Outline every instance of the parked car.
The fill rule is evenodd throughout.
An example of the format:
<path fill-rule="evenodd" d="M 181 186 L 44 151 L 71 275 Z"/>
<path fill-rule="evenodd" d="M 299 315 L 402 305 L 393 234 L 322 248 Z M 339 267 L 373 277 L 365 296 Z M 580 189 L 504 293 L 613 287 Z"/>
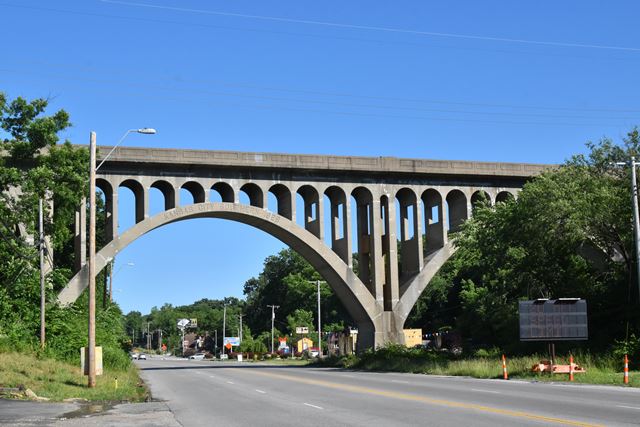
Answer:
<path fill-rule="evenodd" d="M 193 360 L 203 360 L 205 357 L 205 353 L 197 353 L 188 357 L 190 358 L 188 359 Z"/>
<path fill-rule="evenodd" d="M 140 355 L 139 353 L 138 360 L 147 360 L 147 358 L 146 354 L 142 353 Z"/>
<path fill-rule="evenodd" d="M 132 360 L 137 360 L 139 356 L 139 354 L 137 353 L 130 353 L 130 356 Z"/>

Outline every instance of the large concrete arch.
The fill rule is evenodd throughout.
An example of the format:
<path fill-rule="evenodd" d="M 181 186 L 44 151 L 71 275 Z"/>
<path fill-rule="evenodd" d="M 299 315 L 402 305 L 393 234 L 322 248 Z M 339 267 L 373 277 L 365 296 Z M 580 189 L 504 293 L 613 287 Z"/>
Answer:
<path fill-rule="evenodd" d="M 340 299 L 358 326 L 359 330 L 358 347 L 362 349 L 373 347 L 384 343 L 381 309 L 370 292 L 341 258 L 314 235 L 283 216 L 272 213 L 262 208 L 234 203 L 217 203 L 203 203 L 179 207 L 166 211 L 140 222 L 110 242 L 96 254 L 96 275 L 100 272 L 117 254 L 141 236 L 155 229 L 174 222 L 197 218 L 220 218 L 239 222 L 255 227 L 272 235 L 291 247 L 303 257 L 320 273 Z M 86 287 L 88 270 L 85 265 L 71 280 L 58 296 L 58 302 L 62 305 L 67 305 L 75 301 Z"/>

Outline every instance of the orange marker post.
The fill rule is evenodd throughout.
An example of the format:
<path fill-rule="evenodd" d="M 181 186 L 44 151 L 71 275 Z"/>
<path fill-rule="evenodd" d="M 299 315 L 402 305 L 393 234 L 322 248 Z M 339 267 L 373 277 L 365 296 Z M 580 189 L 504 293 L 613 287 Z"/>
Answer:
<path fill-rule="evenodd" d="M 625 354 L 624 361 L 624 384 L 628 384 L 629 382 L 629 375 L 628 362 L 628 358 L 627 354 Z"/>
<path fill-rule="evenodd" d="M 570 354 L 569 379 L 570 381 L 574 381 L 574 373 L 573 364 L 574 364 L 573 360 L 573 356 Z"/>
<path fill-rule="evenodd" d="M 506 358 L 504 354 L 503 353 L 502 357 L 503 378 L 508 381 L 508 375 L 506 363 Z"/>

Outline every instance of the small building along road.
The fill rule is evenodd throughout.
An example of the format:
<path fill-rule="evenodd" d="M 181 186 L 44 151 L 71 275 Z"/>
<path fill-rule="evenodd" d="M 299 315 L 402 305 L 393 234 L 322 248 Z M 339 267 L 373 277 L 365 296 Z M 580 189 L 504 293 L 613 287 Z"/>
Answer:
<path fill-rule="evenodd" d="M 155 358 L 147 361 L 137 362 L 154 398 L 165 402 L 178 423 L 185 427 L 218 425 L 233 426 L 410 426 L 417 425 L 452 426 L 530 426 L 553 425 L 578 426 L 637 426 L 640 422 L 640 390 L 619 387 L 541 383 L 518 381 L 491 380 L 392 373 L 358 372 L 325 368 L 315 368 L 253 363 L 194 361 L 175 359 L 162 360 Z"/>

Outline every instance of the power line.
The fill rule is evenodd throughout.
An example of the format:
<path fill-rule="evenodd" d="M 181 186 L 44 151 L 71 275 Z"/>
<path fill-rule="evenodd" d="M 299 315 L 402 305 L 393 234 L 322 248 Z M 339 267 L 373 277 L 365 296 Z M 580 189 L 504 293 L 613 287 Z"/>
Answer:
<path fill-rule="evenodd" d="M 565 59 L 569 58 L 594 59 L 590 56 L 570 54 L 555 54 L 547 52 L 531 51 L 524 51 L 497 49 L 493 49 L 478 47 L 466 47 L 446 45 L 437 45 L 430 42 L 426 43 L 413 42 L 402 40 L 390 40 L 370 39 L 359 37 L 335 36 L 337 35 L 303 33 L 287 31 L 250 28 L 244 28 L 206 24 L 195 22 L 176 21 L 163 19 L 144 18 L 137 16 L 125 16 L 108 14 L 41 7 L 0 3 L 0 6 L 32 10 L 36 10 L 85 16 L 101 17 L 111 19 L 120 19 L 161 24 L 179 25 L 191 27 L 210 28 L 231 31 L 264 33 L 296 37 L 319 38 L 331 39 L 345 41 L 354 41 L 364 43 L 372 43 L 397 45 L 426 46 L 433 48 L 440 49 L 470 51 L 482 51 L 512 54 L 535 55 L 540 56 L 559 57 Z M 622 61 L 635 60 L 631 57 L 609 57 L 608 60 L 615 60 Z"/>
<path fill-rule="evenodd" d="M 622 108 L 590 108 L 568 107 L 562 106 L 558 107 L 535 105 L 526 105 L 474 102 L 466 102 L 422 99 L 418 98 L 388 97 L 376 95 L 363 95 L 341 92 L 330 92 L 311 89 L 300 89 L 272 86 L 265 86 L 243 83 L 204 79 L 190 80 L 180 79 L 180 83 L 193 84 L 219 84 L 225 86 L 246 89 L 254 89 L 266 91 L 273 91 L 344 98 L 353 98 L 413 103 L 449 105 L 456 106 L 467 106 L 497 108 L 524 109 L 535 110 L 562 111 L 591 112 L 626 113 L 639 113 L 640 109 Z M 105 72 L 104 68 L 90 67 L 74 64 L 58 64 L 49 62 L 26 60 L 27 63 L 77 71 L 85 71 L 93 73 L 100 72 Z M 5 69 L 11 72 L 29 72 L 33 73 L 32 69 L 26 70 L 16 70 Z M 308 102 L 314 102 L 310 100 L 299 100 L 282 98 L 282 100 Z M 108 71 L 108 75 L 112 75 L 118 71 Z M 561 116 L 553 115 L 554 119 Z M 150 80 L 145 75 L 145 81 Z M 165 78 L 162 82 L 169 82 Z M 235 94 L 224 94 L 230 96 Z M 199 89 L 198 93 L 203 92 Z M 369 105 L 374 108 L 378 107 Z"/>
<path fill-rule="evenodd" d="M 137 82 L 123 82 L 132 87 L 144 86 L 155 91 L 186 93 L 191 92 L 198 94 L 204 93 L 213 96 L 234 97 L 274 101 L 332 105 L 363 108 L 382 108 L 392 110 L 401 110 L 406 109 L 432 113 L 490 115 L 501 116 L 561 118 L 592 120 L 614 120 L 634 122 L 638 119 L 631 117 L 563 116 L 556 115 L 524 114 L 497 112 L 482 112 L 458 110 L 428 109 L 405 107 L 383 106 L 294 99 L 209 91 L 205 89 L 189 90 L 141 84 Z M 444 121 L 504 124 L 533 125 L 586 126 L 603 126 L 596 123 L 536 122 L 510 121 L 463 118 L 455 117 L 414 116 L 395 114 L 386 114 L 356 111 L 341 111 L 321 109 L 300 108 L 269 104 L 232 104 L 227 105 L 267 109 L 277 109 L 289 111 L 307 112 L 355 116 Z M 68 75 L 58 76 L 47 74 L 47 78 L 55 78 L 63 80 L 70 80 L 76 82 L 80 80 L 95 84 L 114 83 L 122 84 L 122 82 L 105 79 L 91 79 Z M 147 92 L 135 92 L 139 94 L 144 94 L 147 98 L 152 97 L 170 100 L 178 100 L 186 102 L 193 102 L 193 98 L 177 98 L 159 97 L 155 95 L 151 95 Z M 31 70 L 4 69 L 0 67 L 0 72 L 10 72 L 23 74 L 40 74 Z M 122 93 L 121 88 L 114 88 Z"/>
<path fill-rule="evenodd" d="M 128 6 L 158 9 L 192 13 L 234 17 L 270 21 L 301 24 L 360 30 L 385 32 L 427 36 L 501 42 L 562 47 L 593 49 L 614 50 L 636 52 L 640 52 L 640 48 L 605 45 L 575 43 L 551 41 L 545 41 L 474 35 L 470 35 L 455 33 L 450 33 L 423 31 L 386 27 L 360 25 L 331 22 L 278 17 L 227 12 L 202 9 L 197 9 L 132 2 L 117 0 L 98 0 L 104 3 L 118 4 Z"/>

